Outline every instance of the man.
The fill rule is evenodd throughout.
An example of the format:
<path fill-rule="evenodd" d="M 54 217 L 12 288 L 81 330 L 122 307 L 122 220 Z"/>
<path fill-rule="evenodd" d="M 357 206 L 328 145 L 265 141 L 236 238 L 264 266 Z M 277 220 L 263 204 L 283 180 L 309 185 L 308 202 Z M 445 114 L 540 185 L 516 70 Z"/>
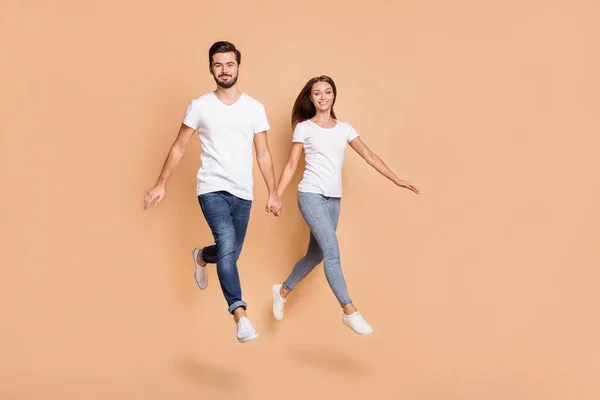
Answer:
<path fill-rule="evenodd" d="M 263 105 L 238 89 L 237 82 L 242 55 L 231 42 L 215 42 L 209 50 L 209 70 L 217 84 L 216 90 L 205 94 L 194 100 L 188 105 L 177 137 L 171 148 L 155 186 L 147 192 L 144 202 L 145 210 L 154 202 L 157 206 L 164 197 L 166 184 L 171 174 L 183 155 L 191 137 L 197 130 L 201 144 L 201 166 L 198 171 L 196 190 L 201 209 L 214 237 L 215 245 L 193 249 L 196 283 L 200 289 L 206 289 L 208 282 L 206 264 L 217 264 L 217 272 L 223 294 L 227 302 L 229 311 L 237 325 L 237 337 L 239 342 L 244 343 L 258 338 L 258 334 L 246 316 L 247 303 L 243 300 L 237 264 L 242 248 L 247 228 L 253 197 L 253 169 L 252 143 L 255 149 L 257 161 L 268 190 L 267 212 L 279 215 L 282 204 L 277 194 L 272 160 L 267 139 L 267 130 L 270 128 Z"/>

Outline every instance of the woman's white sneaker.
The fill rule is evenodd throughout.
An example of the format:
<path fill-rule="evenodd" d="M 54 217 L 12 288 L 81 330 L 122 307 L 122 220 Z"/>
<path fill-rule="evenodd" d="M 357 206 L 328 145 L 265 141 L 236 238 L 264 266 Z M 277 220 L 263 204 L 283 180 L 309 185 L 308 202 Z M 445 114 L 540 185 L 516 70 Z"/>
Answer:
<path fill-rule="evenodd" d="M 206 263 L 202 259 L 201 254 L 202 248 L 195 248 L 193 251 L 193 256 L 195 268 L 195 280 L 198 287 L 202 290 L 206 289 L 208 282 L 208 272 L 206 267 Z M 197 262 L 200 258 L 201 263 Z"/>
<path fill-rule="evenodd" d="M 244 316 L 239 319 L 237 323 L 237 338 L 240 343 L 245 343 L 254 340 L 258 338 L 258 333 L 252 326 L 248 318 Z"/>
<path fill-rule="evenodd" d="M 368 335 L 372 334 L 374 330 L 371 328 L 358 311 L 348 315 L 342 312 L 343 316 L 342 320 L 343 324 L 347 326 L 352 329 L 356 333 L 362 335 Z"/>
<path fill-rule="evenodd" d="M 276 320 L 283 320 L 284 310 L 285 304 L 287 300 L 280 295 L 280 290 L 283 284 L 277 284 L 272 286 L 273 302 L 273 315 Z"/>

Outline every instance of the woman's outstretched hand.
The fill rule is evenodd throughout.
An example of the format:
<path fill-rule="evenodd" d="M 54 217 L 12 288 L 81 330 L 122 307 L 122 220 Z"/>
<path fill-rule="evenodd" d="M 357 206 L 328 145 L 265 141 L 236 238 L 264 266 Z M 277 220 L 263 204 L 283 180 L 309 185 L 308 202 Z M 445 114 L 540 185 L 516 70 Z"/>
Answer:
<path fill-rule="evenodd" d="M 417 188 L 413 186 L 410 182 L 399 179 L 396 179 L 394 182 L 396 185 L 410 190 L 417 194 L 419 194 L 419 192 Z"/>

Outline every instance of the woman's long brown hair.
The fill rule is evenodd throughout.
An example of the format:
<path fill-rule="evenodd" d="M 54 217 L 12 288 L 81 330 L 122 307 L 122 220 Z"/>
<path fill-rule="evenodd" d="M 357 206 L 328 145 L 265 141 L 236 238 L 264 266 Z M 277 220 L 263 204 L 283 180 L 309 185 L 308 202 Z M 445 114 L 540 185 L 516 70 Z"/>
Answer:
<path fill-rule="evenodd" d="M 291 121 L 292 125 L 292 129 L 294 129 L 298 123 L 310 119 L 316 115 L 316 109 L 310 98 L 312 87 L 316 82 L 326 82 L 330 84 L 333 90 L 334 96 L 331 111 L 331 117 L 337 120 L 333 107 L 337 98 L 337 90 L 334 82 L 330 77 L 323 75 L 311 79 L 307 82 L 299 94 L 295 101 L 292 111 Z"/>

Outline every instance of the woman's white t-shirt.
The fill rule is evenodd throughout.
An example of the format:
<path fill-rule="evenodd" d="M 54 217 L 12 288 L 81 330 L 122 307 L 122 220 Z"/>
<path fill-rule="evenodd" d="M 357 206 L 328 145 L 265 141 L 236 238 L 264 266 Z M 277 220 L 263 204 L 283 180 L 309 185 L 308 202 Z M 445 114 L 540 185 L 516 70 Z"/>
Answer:
<path fill-rule="evenodd" d="M 309 119 L 297 124 L 293 134 L 293 142 L 303 143 L 306 165 L 303 178 L 298 187 L 300 192 L 317 193 L 329 197 L 342 197 L 342 170 L 347 144 L 354 139 L 359 136 L 351 124 L 339 121 L 331 128 L 322 128 Z"/>

